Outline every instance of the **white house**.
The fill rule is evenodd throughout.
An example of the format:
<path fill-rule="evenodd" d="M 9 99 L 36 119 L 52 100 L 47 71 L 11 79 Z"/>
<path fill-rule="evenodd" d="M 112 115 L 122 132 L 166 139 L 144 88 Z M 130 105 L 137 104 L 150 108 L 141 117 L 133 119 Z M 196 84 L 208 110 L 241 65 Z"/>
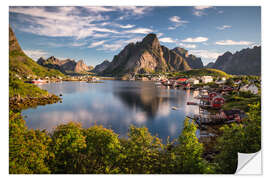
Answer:
<path fill-rule="evenodd" d="M 201 77 L 202 83 L 206 83 L 213 82 L 213 77 L 211 76 L 203 76 Z"/>
<path fill-rule="evenodd" d="M 199 80 L 194 78 L 189 78 L 187 81 L 188 83 L 193 84 L 199 84 Z"/>
<path fill-rule="evenodd" d="M 259 89 L 258 88 L 255 84 L 248 84 L 250 85 L 245 85 L 241 87 L 240 87 L 239 91 L 248 92 L 249 91 L 254 94 L 257 94 Z"/>
<path fill-rule="evenodd" d="M 236 80 L 234 83 L 234 84 L 238 85 L 243 81 L 239 80 Z"/>

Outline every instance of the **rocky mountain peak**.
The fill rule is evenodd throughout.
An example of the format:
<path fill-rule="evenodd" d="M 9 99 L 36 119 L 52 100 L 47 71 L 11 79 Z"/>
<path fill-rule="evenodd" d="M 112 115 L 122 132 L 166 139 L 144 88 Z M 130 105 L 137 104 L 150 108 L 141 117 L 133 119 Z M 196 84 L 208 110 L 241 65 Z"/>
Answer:
<path fill-rule="evenodd" d="M 172 49 L 172 51 L 184 58 L 187 62 L 190 67 L 194 69 L 198 69 L 203 68 L 203 64 L 201 58 L 199 58 L 191 54 L 188 54 L 188 50 L 185 49 L 180 47 L 175 47 L 177 48 Z"/>
<path fill-rule="evenodd" d="M 176 47 L 173 49 L 171 50 L 182 56 L 183 57 L 188 57 L 188 50 L 185 49 L 180 47 Z"/>
<path fill-rule="evenodd" d="M 143 73 L 159 72 L 178 71 L 189 70 L 190 68 L 185 59 L 176 53 L 164 46 L 161 46 L 156 34 L 151 33 L 144 37 L 142 41 L 135 44 L 133 43 L 128 44 L 118 55 L 114 56 L 112 62 L 108 64 L 108 67 L 101 72 L 105 75 L 122 76 L 120 75 Z"/>
<path fill-rule="evenodd" d="M 20 46 L 14 33 L 12 29 L 11 28 L 10 26 L 9 28 L 9 52 L 16 50 L 17 51 L 22 51 Z"/>
<path fill-rule="evenodd" d="M 234 55 L 229 51 L 226 52 L 222 55 L 228 57 Z"/>
<path fill-rule="evenodd" d="M 86 65 L 83 60 L 79 60 L 77 63 L 75 60 L 68 59 L 62 60 L 60 60 L 53 56 L 51 56 L 46 60 L 42 58 L 38 58 L 40 59 L 36 62 L 39 64 L 46 67 L 59 70 L 64 73 L 68 73 L 73 72 L 78 73 L 88 71 L 90 71 L 92 68 Z"/>
<path fill-rule="evenodd" d="M 142 45 L 148 48 L 156 49 L 160 48 L 160 44 L 158 39 L 156 35 L 157 34 L 151 33 L 149 34 L 145 37 L 144 38 L 142 41 Z"/>
<path fill-rule="evenodd" d="M 92 72 L 97 73 L 99 73 L 103 71 L 109 66 L 110 62 L 108 60 L 104 60 L 101 64 L 95 66 L 95 67 L 92 71 Z"/>
<path fill-rule="evenodd" d="M 232 53 L 228 51 L 226 52 L 222 55 L 218 57 L 213 66 L 213 68 L 218 69 L 230 74 L 234 74 L 239 75 L 239 74 L 252 75 L 260 75 L 261 73 L 261 48 L 259 47 L 254 47 L 251 49 L 249 48 L 243 49 L 240 51 L 238 51 L 233 54 Z"/>

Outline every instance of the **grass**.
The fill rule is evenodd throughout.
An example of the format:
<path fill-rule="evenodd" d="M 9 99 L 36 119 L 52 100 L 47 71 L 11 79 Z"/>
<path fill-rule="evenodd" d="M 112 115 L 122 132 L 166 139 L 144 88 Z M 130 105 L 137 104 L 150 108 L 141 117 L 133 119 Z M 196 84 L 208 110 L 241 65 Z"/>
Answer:
<path fill-rule="evenodd" d="M 260 95 L 256 95 L 246 92 L 241 92 L 238 94 L 234 94 L 225 96 L 225 100 L 226 102 L 224 106 L 223 107 L 224 110 L 236 109 L 240 109 L 245 111 L 246 113 L 249 109 L 249 105 L 254 103 L 259 102 L 261 101 L 261 97 Z"/>
<path fill-rule="evenodd" d="M 13 74 L 17 74 L 23 78 L 25 78 L 30 75 L 40 77 L 47 77 L 45 76 L 52 77 L 57 77 L 59 76 L 64 77 L 64 73 L 63 75 L 60 71 L 43 67 L 38 64 L 33 60 L 24 54 L 24 52 L 16 50 L 14 50 L 10 52 L 9 57 L 9 69 Z"/>
<path fill-rule="evenodd" d="M 48 92 L 37 87 L 36 85 L 25 83 L 23 81 L 16 79 L 12 79 L 14 80 L 10 80 L 9 85 L 9 97 L 20 96 L 21 98 L 30 97 L 28 96 L 35 97 L 40 97 L 49 95 L 49 93 Z"/>
<path fill-rule="evenodd" d="M 182 72 L 180 72 L 181 74 L 189 76 L 207 76 L 205 75 L 220 77 L 224 77 L 228 78 L 233 76 L 231 75 L 230 75 L 220 70 L 214 69 L 207 68 L 203 69 L 194 69 Z"/>

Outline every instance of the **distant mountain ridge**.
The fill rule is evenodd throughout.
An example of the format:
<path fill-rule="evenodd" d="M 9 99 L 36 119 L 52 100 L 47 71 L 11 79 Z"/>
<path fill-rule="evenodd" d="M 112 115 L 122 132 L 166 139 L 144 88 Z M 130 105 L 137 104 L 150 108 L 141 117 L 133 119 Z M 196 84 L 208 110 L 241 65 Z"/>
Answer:
<path fill-rule="evenodd" d="M 212 63 L 207 65 L 207 66 L 212 68 L 221 70 L 227 73 L 235 75 L 261 75 L 261 46 L 255 46 L 252 48 L 247 48 L 237 52 L 233 54 L 230 52 L 226 52 L 222 55 L 218 57 L 214 64 Z"/>
<path fill-rule="evenodd" d="M 171 50 L 173 51 L 184 58 L 185 58 L 185 59 L 190 67 L 193 69 L 199 69 L 204 67 L 201 58 L 195 56 L 191 54 L 188 54 L 188 50 L 187 50 L 183 48 L 177 47 Z"/>
<path fill-rule="evenodd" d="M 97 73 L 101 73 L 103 71 L 109 66 L 110 62 L 108 60 L 104 60 L 101 64 L 95 66 L 95 67 L 92 71 L 92 72 Z"/>
<path fill-rule="evenodd" d="M 37 63 L 43 66 L 48 68 L 55 69 L 59 70 L 64 73 L 79 73 L 89 71 L 93 69 L 93 67 L 89 66 L 86 65 L 83 61 L 84 60 L 80 60 L 77 62 L 74 60 L 68 59 L 64 60 L 60 60 L 56 58 L 53 56 L 52 56 L 45 60 L 43 57 L 42 59 L 42 57 L 38 59 Z"/>
<path fill-rule="evenodd" d="M 194 68 L 204 68 L 200 58 L 198 58 L 193 55 L 188 55 L 186 50 L 182 48 L 176 48 L 172 50 L 166 47 L 161 45 L 156 35 L 152 33 L 146 36 L 141 42 L 133 43 L 128 44 L 119 54 L 115 56 L 110 64 L 101 72 L 105 75 L 115 75 L 134 74 L 141 73 L 162 72 L 185 71 Z M 183 54 L 181 51 L 186 52 Z"/>

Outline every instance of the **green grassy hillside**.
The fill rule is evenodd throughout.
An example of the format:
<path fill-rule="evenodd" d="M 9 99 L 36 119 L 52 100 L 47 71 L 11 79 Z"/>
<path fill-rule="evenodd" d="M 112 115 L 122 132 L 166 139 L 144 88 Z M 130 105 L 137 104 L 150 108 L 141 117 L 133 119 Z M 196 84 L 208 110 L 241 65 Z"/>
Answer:
<path fill-rule="evenodd" d="M 205 69 L 194 69 L 182 72 L 181 73 L 181 74 L 189 76 L 203 76 L 207 75 L 219 77 L 225 77 L 227 78 L 232 76 L 220 70 L 207 68 Z"/>
<path fill-rule="evenodd" d="M 41 66 L 38 64 L 33 60 L 26 55 L 22 50 L 11 28 L 9 30 L 9 70 L 11 74 L 9 75 L 17 75 L 21 77 L 21 78 L 25 78 L 28 76 L 47 77 L 45 76 L 52 77 L 64 76 L 60 71 L 46 68 Z"/>
<path fill-rule="evenodd" d="M 9 95 L 10 97 L 19 96 L 23 98 L 28 96 L 35 97 L 47 96 L 48 92 L 44 90 L 42 90 L 36 86 L 31 84 L 25 83 L 23 82 L 28 78 L 26 77 L 39 78 L 43 78 L 47 76 L 50 77 L 60 77 L 58 76 L 64 77 L 64 74 L 57 70 L 54 70 L 43 67 L 38 64 L 33 60 L 26 55 L 22 50 L 11 28 L 9 28 Z"/>

